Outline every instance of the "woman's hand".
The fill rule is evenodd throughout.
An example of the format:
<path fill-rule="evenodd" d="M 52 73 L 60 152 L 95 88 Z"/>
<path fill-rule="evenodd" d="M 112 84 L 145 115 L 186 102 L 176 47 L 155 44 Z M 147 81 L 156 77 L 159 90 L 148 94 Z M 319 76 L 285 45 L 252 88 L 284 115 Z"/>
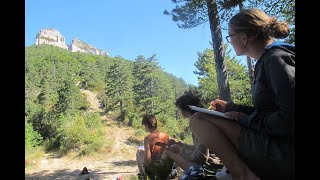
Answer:
<path fill-rule="evenodd" d="M 209 110 L 210 109 L 211 109 L 221 112 L 225 112 L 225 110 L 227 103 L 226 101 L 218 99 L 211 101 L 210 106 Z"/>
<path fill-rule="evenodd" d="M 230 112 L 225 112 L 224 114 L 232 119 L 237 120 L 235 121 L 239 122 L 239 119 L 244 116 L 249 116 L 247 114 L 240 112 L 232 111 L 228 111 Z"/>

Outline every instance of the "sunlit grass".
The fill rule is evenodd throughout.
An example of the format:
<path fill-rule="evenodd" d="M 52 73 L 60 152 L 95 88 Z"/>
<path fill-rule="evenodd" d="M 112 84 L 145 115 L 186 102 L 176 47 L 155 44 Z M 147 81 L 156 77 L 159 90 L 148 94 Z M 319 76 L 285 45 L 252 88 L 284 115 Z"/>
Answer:
<path fill-rule="evenodd" d="M 27 170 L 33 167 L 38 165 L 38 163 L 39 165 L 41 160 L 44 156 L 45 152 L 43 147 L 40 147 L 33 150 L 27 151 L 25 153 L 25 166 L 26 170 Z"/>

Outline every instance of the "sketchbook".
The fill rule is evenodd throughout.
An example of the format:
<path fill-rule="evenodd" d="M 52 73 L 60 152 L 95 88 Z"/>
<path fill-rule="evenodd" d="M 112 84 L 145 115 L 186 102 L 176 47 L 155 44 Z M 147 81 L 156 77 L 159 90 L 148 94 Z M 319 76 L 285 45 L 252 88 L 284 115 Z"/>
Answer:
<path fill-rule="evenodd" d="M 231 118 L 227 116 L 223 113 L 218 111 L 212 110 L 207 109 L 194 106 L 188 105 L 190 108 L 192 110 L 208 114 L 217 116 L 229 119 L 233 120 Z"/>

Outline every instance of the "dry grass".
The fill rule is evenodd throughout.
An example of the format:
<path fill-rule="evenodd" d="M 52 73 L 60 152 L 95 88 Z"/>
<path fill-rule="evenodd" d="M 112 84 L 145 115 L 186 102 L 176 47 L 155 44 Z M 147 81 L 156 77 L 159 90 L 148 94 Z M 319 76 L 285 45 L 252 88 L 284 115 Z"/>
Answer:
<path fill-rule="evenodd" d="M 31 168 L 35 168 L 35 166 L 37 167 L 43 156 L 44 156 L 45 152 L 43 148 L 38 148 L 40 149 L 34 150 L 34 151 L 27 154 L 25 154 L 25 166 L 26 170 L 30 169 Z"/>

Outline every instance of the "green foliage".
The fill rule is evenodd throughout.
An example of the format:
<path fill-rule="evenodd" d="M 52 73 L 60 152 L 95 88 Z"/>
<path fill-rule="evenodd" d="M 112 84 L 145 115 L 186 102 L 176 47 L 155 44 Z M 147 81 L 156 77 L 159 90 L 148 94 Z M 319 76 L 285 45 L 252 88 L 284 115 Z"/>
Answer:
<path fill-rule="evenodd" d="M 142 127 L 141 122 L 141 116 L 139 116 L 136 114 L 132 116 L 131 119 L 131 123 L 134 128 L 141 128 Z"/>
<path fill-rule="evenodd" d="M 142 137 L 146 136 L 147 134 L 145 130 L 138 128 L 140 129 L 136 129 L 135 134 L 135 136 Z"/>
<path fill-rule="evenodd" d="M 160 159 L 154 160 L 156 159 L 151 160 L 151 162 L 147 165 L 146 172 L 147 173 L 149 178 L 162 179 L 167 179 L 167 178 L 171 172 L 173 164 L 173 160 L 172 160 L 168 158 L 164 159 Z"/>
<path fill-rule="evenodd" d="M 79 155 L 88 155 L 98 151 L 103 147 L 104 141 L 101 137 L 103 136 L 100 137 L 94 137 L 91 142 L 82 147 L 79 152 Z"/>
<path fill-rule="evenodd" d="M 89 109 L 90 105 L 91 104 L 87 101 L 86 97 L 87 98 L 85 94 L 80 93 L 79 96 L 79 98 L 75 99 L 75 104 L 77 105 L 76 108 L 78 110 L 85 111 Z"/>
<path fill-rule="evenodd" d="M 112 62 L 112 64 L 108 70 L 107 71 L 105 81 L 106 81 L 105 100 L 105 106 L 107 109 L 107 111 L 118 109 L 119 109 L 120 113 L 118 119 L 122 121 L 125 119 L 129 112 L 133 110 L 133 92 L 132 88 L 133 84 L 133 79 L 131 71 L 131 67 L 130 65 L 126 63 L 124 59 L 120 57 L 116 57 Z"/>
<path fill-rule="evenodd" d="M 36 131 L 35 131 L 30 123 L 26 123 L 25 126 L 25 145 L 26 151 L 30 151 L 35 149 L 41 144 L 43 140 L 40 134 Z"/>
<path fill-rule="evenodd" d="M 62 151 L 67 151 L 74 148 L 80 148 L 81 144 L 84 144 L 85 138 L 85 136 L 86 138 L 88 133 L 86 129 L 84 117 L 78 116 L 73 119 L 71 119 L 67 122 L 65 124 L 64 123 L 60 129 L 59 127 L 59 132 L 61 143 L 61 147 Z"/>
<path fill-rule="evenodd" d="M 84 94 L 80 92 L 80 89 L 89 89 L 95 91 L 98 95 L 99 100 L 117 116 L 119 120 L 142 130 L 141 125 L 141 115 L 151 111 L 161 118 L 161 126 L 166 130 L 167 123 L 170 128 L 167 128 L 171 135 L 178 134 L 181 129 L 175 129 L 174 125 L 180 126 L 176 122 L 176 109 L 174 106 L 174 99 L 191 86 L 186 84 L 183 80 L 165 72 L 158 65 L 155 55 L 147 59 L 138 55 L 137 62 L 126 60 L 119 56 L 113 58 L 80 53 L 75 53 L 50 45 L 43 44 L 26 47 L 25 52 L 25 118 L 27 122 L 31 124 L 35 132 L 39 133 L 44 140 L 43 145 L 48 149 L 59 149 L 64 152 L 74 149 L 78 149 L 80 154 L 90 153 L 97 150 L 103 142 L 101 121 L 98 114 L 84 113 L 88 111 L 89 105 Z"/>
<path fill-rule="evenodd" d="M 98 128 L 102 128 L 103 126 L 102 122 L 101 122 L 99 113 L 97 113 L 85 112 L 84 115 L 86 128 L 91 129 Z"/>
<path fill-rule="evenodd" d="M 171 15 L 173 21 L 178 22 L 177 24 L 179 28 L 193 28 L 202 24 L 208 21 L 207 8 L 206 1 L 202 0 L 185 0 L 183 1 L 174 1 L 177 5 L 170 11 L 172 12 L 165 11 L 164 14 L 167 15 Z"/>
<path fill-rule="evenodd" d="M 249 77 L 245 66 L 240 64 L 240 62 L 233 58 L 232 59 L 228 60 L 227 61 L 227 68 L 228 66 L 227 73 L 228 71 L 230 89 L 233 102 L 240 104 L 240 103 L 246 105 L 251 105 L 251 86 Z M 227 56 L 228 58 L 229 59 L 231 57 Z"/>
<path fill-rule="evenodd" d="M 153 87 L 155 81 L 157 81 L 155 78 L 155 72 L 157 67 L 158 69 L 158 65 L 157 61 L 153 55 L 150 59 L 146 59 L 142 56 L 138 56 L 135 61 L 133 65 L 133 71 L 134 83 L 133 87 L 134 95 L 134 102 L 139 111 L 144 111 L 147 113 L 153 113 L 154 107 L 153 95 L 155 90 Z"/>
<path fill-rule="evenodd" d="M 219 13 L 220 24 L 228 22 L 230 18 L 234 15 L 239 12 L 240 5 L 243 9 L 252 8 L 258 8 L 266 12 L 268 15 L 277 17 L 279 20 L 283 20 L 289 23 L 291 27 L 291 32 L 289 37 L 285 40 L 290 43 L 295 43 L 295 0 L 247 0 L 225 1 L 217 1 L 216 2 Z M 208 9 L 206 3 L 208 1 L 200 0 L 182 0 L 173 2 L 177 5 L 171 11 L 165 10 L 163 14 L 170 16 L 175 23 L 176 21 L 179 28 L 193 28 L 205 23 L 208 22 Z"/>
<path fill-rule="evenodd" d="M 207 103 L 214 99 L 218 98 L 218 88 L 215 67 L 214 69 L 215 64 L 213 51 L 211 49 L 207 49 L 203 52 L 198 53 L 198 61 L 194 64 L 198 70 L 193 73 L 198 74 L 199 84 L 198 90 L 200 91 L 201 96 L 203 103 Z M 232 59 L 230 56 L 230 49 L 225 55 L 227 66 L 227 71 L 229 78 L 229 82 L 232 100 L 236 103 L 239 103 L 247 105 L 251 105 L 251 92 L 250 94 L 251 89 L 250 80 L 247 72 L 246 67 L 233 57 Z M 227 45 L 225 49 L 228 49 Z"/>
<path fill-rule="evenodd" d="M 154 55 L 147 59 L 142 56 L 138 56 L 135 61 L 133 65 L 133 69 L 134 83 L 133 87 L 134 93 L 134 103 L 139 112 L 155 114 L 164 113 L 171 115 L 174 115 L 175 110 L 173 104 L 175 96 L 174 88 L 172 84 L 172 80 L 167 77 L 162 71 L 157 62 L 156 55 Z"/>
<path fill-rule="evenodd" d="M 56 116 L 53 112 L 47 111 L 42 107 L 41 106 L 41 110 L 37 113 L 34 116 L 30 117 L 30 122 L 35 130 L 45 139 L 54 137 L 56 134 L 56 130 L 59 124 L 58 124 L 56 120 Z M 29 119 L 28 117 L 27 119 Z"/>
<path fill-rule="evenodd" d="M 211 49 L 207 49 L 203 52 L 198 52 L 198 59 L 195 64 L 195 65 L 198 70 L 193 72 L 198 75 L 199 85 L 198 89 L 201 96 L 201 99 L 205 102 L 207 102 L 217 98 L 219 94 L 218 92 L 217 75 L 215 68 L 214 54 L 212 50 Z"/>
<path fill-rule="evenodd" d="M 81 88 L 86 89 L 90 89 L 92 90 L 102 88 L 104 83 L 104 79 L 103 74 L 100 70 L 100 69 L 97 65 L 96 60 L 91 57 L 88 57 L 87 61 L 84 61 L 83 65 L 82 63 L 82 68 L 79 73 L 79 77 L 81 82 Z"/>
<path fill-rule="evenodd" d="M 58 130 L 59 134 L 60 146 L 61 153 L 65 153 L 72 149 L 78 149 L 80 155 L 87 154 L 98 150 L 102 147 L 103 143 L 103 139 L 105 131 L 104 132 L 103 126 L 100 120 L 99 116 L 94 115 L 90 114 L 81 115 L 69 116 L 67 121 L 63 124 L 61 126 Z"/>
<path fill-rule="evenodd" d="M 140 179 L 136 176 L 135 175 L 131 175 L 129 178 L 129 180 L 138 180 Z"/>
<path fill-rule="evenodd" d="M 27 118 L 25 118 L 28 123 L 31 120 L 29 119 L 40 113 L 42 108 L 41 105 L 37 103 L 32 101 L 33 100 L 26 100 L 25 105 L 25 117 Z"/>

